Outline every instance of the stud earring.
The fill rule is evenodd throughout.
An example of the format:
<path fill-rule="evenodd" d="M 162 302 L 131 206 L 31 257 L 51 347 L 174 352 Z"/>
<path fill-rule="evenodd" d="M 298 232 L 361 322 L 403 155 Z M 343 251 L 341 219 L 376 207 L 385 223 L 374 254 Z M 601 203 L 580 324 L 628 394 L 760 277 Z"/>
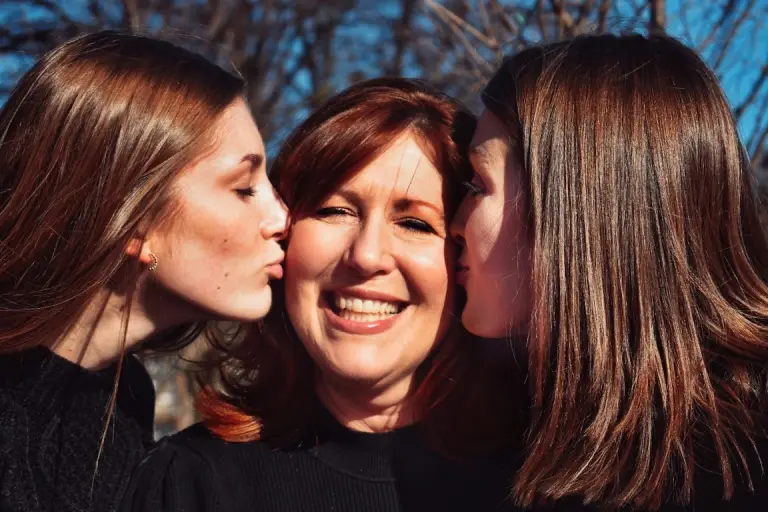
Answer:
<path fill-rule="evenodd" d="M 150 272 L 152 272 L 156 270 L 158 266 L 158 261 L 157 257 L 153 254 L 149 252 L 149 257 L 151 260 L 151 262 L 148 267 L 147 267 Z"/>

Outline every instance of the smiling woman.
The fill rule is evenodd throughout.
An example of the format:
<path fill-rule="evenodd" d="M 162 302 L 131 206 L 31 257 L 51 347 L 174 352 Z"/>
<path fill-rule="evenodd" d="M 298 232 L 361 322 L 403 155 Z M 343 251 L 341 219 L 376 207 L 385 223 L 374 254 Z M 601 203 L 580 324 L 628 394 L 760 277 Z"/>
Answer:
<path fill-rule="evenodd" d="M 454 302 L 452 271 L 454 256 L 453 246 L 446 242 L 446 206 L 452 206 L 442 175 L 425 153 L 416 135 L 406 130 L 388 148 L 330 195 L 312 215 L 296 218 L 287 256 L 286 308 L 295 330 L 323 374 L 318 387 L 322 400 L 343 423 L 358 430 L 375 431 L 411 423 L 415 414 L 409 399 L 416 371 L 448 329 Z"/>
<path fill-rule="evenodd" d="M 222 391 L 206 390 L 200 405 L 205 422 L 171 438 L 138 473 L 127 509 L 180 511 L 225 510 L 293 511 L 497 510 L 503 508 L 508 472 L 488 454 L 502 447 L 511 430 L 493 400 L 505 393 L 491 389 L 497 374 L 483 361 L 483 345 L 465 340 L 455 314 L 460 306 L 454 281 L 455 251 L 446 227 L 462 195 L 461 179 L 466 177 L 466 151 L 475 119 L 454 101 L 417 82 L 400 79 L 379 79 L 354 86 L 322 106 L 291 136 L 274 164 L 273 177 L 289 208 L 293 224 L 286 251 L 285 284 L 274 291 L 281 299 L 257 329 L 231 350 L 221 366 Z"/>

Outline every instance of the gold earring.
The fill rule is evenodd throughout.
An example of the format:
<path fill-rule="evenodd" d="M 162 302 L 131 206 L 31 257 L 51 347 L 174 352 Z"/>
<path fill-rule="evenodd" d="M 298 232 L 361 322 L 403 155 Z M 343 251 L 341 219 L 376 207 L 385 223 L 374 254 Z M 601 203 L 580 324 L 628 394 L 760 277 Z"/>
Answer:
<path fill-rule="evenodd" d="M 158 266 L 158 261 L 157 257 L 153 254 L 149 252 L 149 257 L 151 261 L 150 265 L 147 267 L 150 272 L 152 272 L 156 270 Z"/>

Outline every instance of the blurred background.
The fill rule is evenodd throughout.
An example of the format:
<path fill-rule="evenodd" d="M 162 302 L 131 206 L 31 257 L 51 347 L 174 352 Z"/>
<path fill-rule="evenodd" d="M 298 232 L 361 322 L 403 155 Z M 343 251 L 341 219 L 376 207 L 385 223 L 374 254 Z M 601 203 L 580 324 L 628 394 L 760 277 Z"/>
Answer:
<path fill-rule="evenodd" d="M 0 0 L 0 105 L 20 77 L 43 52 L 76 35 L 108 28 L 160 36 L 202 53 L 226 67 L 235 67 L 248 81 L 247 98 L 267 144 L 268 156 L 273 157 L 287 134 L 324 100 L 356 81 L 385 74 L 424 78 L 478 110 L 478 95 L 501 57 L 526 47 L 590 32 L 665 31 L 698 50 L 719 77 L 727 94 L 742 137 L 764 190 L 768 192 L 768 26 L 768 0 L 359 0 L 208 0 Z M 147 360 L 157 391 L 156 435 L 168 434 L 194 421 L 194 387 L 189 373 L 175 356 Z M 185 355 L 192 358 L 201 347 L 191 346 Z"/>

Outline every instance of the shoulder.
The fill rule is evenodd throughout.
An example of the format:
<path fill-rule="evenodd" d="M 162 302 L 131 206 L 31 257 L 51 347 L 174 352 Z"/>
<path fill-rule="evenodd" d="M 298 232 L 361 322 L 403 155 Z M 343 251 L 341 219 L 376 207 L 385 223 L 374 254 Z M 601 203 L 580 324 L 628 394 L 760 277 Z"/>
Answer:
<path fill-rule="evenodd" d="M 202 423 L 198 423 L 176 434 L 162 439 L 148 455 L 140 465 L 137 471 L 137 476 L 143 473 L 162 474 L 173 473 L 174 475 L 178 474 L 180 469 L 194 470 L 194 476 L 199 477 L 208 470 L 215 471 L 217 462 L 221 462 L 222 454 L 231 450 L 228 443 L 212 434 Z"/>
<path fill-rule="evenodd" d="M 195 439 L 201 440 L 204 444 L 210 440 L 203 425 L 196 425 L 181 433 L 161 440 L 135 470 L 121 510 L 126 511 L 178 511 L 187 510 L 191 512 L 215 511 L 221 508 L 215 472 Z"/>
<path fill-rule="evenodd" d="M 202 512 L 230 510 L 233 491 L 247 489 L 251 484 L 244 461 L 249 461 L 263 449 L 261 443 L 231 443 L 217 437 L 202 424 L 196 424 L 159 442 L 135 471 L 122 507 L 123 512 L 134 511 L 171 512 L 175 511 Z"/>

